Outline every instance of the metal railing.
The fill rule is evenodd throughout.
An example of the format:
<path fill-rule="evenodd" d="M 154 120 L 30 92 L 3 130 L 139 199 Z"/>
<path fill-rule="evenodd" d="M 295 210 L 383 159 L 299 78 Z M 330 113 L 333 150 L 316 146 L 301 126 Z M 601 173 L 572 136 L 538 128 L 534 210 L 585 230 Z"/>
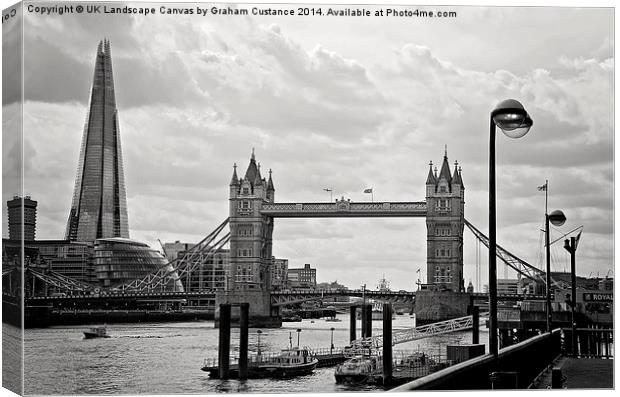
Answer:
<path fill-rule="evenodd" d="M 577 340 L 577 344 L 575 354 L 573 354 L 572 341 L 572 329 L 566 328 L 562 330 L 563 338 L 562 343 L 563 355 L 586 358 L 614 358 L 614 340 L 613 329 L 605 328 L 576 328 Z"/>
<path fill-rule="evenodd" d="M 472 315 L 459 318 L 433 323 L 409 329 L 394 331 L 392 335 L 392 344 L 394 345 L 442 334 L 471 329 L 473 325 Z M 383 336 L 381 334 L 368 338 L 364 338 L 353 341 L 351 345 L 363 348 L 381 348 L 383 345 Z M 480 315 L 479 319 L 484 322 L 488 317 L 488 313 Z"/>

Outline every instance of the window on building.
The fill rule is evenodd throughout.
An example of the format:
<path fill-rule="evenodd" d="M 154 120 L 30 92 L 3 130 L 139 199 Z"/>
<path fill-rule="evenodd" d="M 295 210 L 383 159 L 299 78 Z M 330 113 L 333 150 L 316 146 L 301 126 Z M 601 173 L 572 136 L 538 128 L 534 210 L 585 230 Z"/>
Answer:
<path fill-rule="evenodd" d="M 436 201 L 436 209 L 441 211 L 445 211 L 450 210 L 450 200 L 446 199 L 440 199 Z"/>

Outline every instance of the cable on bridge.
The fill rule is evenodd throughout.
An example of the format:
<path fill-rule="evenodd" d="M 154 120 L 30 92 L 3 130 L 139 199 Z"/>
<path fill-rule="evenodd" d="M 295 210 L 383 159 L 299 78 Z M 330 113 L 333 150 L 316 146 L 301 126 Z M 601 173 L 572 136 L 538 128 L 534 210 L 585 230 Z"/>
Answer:
<path fill-rule="evenodd" d="M 225 227 L 230 223 L 227 217 L 224 221 L 202 240 L 190 249 L 186 251 L 183 257 L 172 260 L 146 276 L 114 287 L 110 288 L 109 292 L 152 292 L 158 290 L 162 291 L 172 283 L 173 291 L 183 292 L 183 287 L 180 281 L 185 276 L 190 274 L 197 268 L 213 258 L 214 254 L 223 248 L 230 240 L 230 232 L 225 232 L 221 237 L 220 235 Z"/>
<path fill-rule="evenodd" d="M 540 282 L 546 286 L 546 272 L 534 266 L 519 258 L 502 247 L 498 244 L 496 244 L 497 257 L 521 275 L 535 281 Z M 477 239 L 483 243 L 489 249 L 489 238 L 485 235 L 468 221 L 465 218 L 464 223 L 470 229 Z M 551 281 L 554 286 L 558 288 L 564 288 L 563 284 L 551 278 Z"/>

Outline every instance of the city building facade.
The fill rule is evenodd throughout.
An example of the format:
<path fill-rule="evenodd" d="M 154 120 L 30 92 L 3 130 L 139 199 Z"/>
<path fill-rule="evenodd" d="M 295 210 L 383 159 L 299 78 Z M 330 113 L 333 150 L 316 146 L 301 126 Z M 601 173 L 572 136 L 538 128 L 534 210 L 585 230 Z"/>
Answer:
<path fill-rule="evenodd" d="M 273 262 L 271 268 L 271 286 L 272 290 L 279 290 L 287 288 L 288 272 L 288 259 L 273 258 Z"/>
<path fill-rule="evenodd" d="M 497 279 L 497 294 L 517 294 L 521 293 L 520 280 L 516 279 Z"/>
<path fill-rule="evenodd" d="M 126 197 L 118 115 L 116 105 L 110 46 L 109 41 L 105 40 L 98 45 L 93 81 L 89 103 L 87 120 L 84 129 L 72 202 L 66 230 L 65 238 L 72 241 L 93 241 L 99 238 L 121 237 L 129 238 Z"/>
<path fill-rule="evenodd" d="M 206 290 L 221 291 L 225 290 L 228 281 L 227 276 L 227 271 L 229 263 L 230 253 L 228 249 L 221 249 L 205 258 L 200 255 L 196 255 L 193 260 L 196 266 L 192 272 L 185 275 L 181 280 L 186 292 L 208 291 Z M 173 243 L 166 243 L 163 245 L 166 257 L 169 262 L 182 259 L 195 245 L 194 243 L 184 243 L 177 241 Z"/>
<path fill-rule="evenodd" d="M 22 197 L 18 196 L 14 196 L 12 200 L 7 201 L 9 237 L 12 240 L 22 240 L 22 231 L 24 241 L 31 241 L 35 240 L 36 226 L 37 201 L 32 200 L 29 196 Z M 23 219 L 22 216 L 22 209 L 23 211 Z"/>
<path fill-rule="evenodd" d="M 316 288 L 317 284 L 316 279 L 316 268 L 312 268 L 310 264 L 305 264 L 303 268 L 288 268 L 288 287 L 292 289 L 305 288 Z"/>
<path fill-rule="evenodd" d="M 461 169 L 455 161 L 454 173 L 451 173 L 446 149 L 440 171 L 430 163 L 426 184 L 426 191 L 427 213 L 426 219 L 427 229 L 427 283 L 432 285 L 436 288 L 458 292 L 464 292 L 465 288 L 463 276 L 463 245 L 465 188 L 462 180 Z"/>

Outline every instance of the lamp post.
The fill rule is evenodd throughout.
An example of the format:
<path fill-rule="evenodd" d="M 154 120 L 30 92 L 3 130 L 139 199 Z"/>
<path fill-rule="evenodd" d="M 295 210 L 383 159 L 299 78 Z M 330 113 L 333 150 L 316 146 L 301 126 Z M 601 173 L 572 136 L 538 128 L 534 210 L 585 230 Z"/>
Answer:
<path fill-rule="evenodd" d="M 576 269 L 575 260 L 578 238 L 572 237 L 571 236 L 570 240 L 566 238 L 564 248 L 570 253 L 571 259 L 571 298 L 569 302 L 571 309 L 571 340 L 572 352 L 573 358 L 577 356 L 577 346 L 576 324 L 575 319 L 576 297 Z"/>
<path fill-rule="evenodd" d="M 550 263 L 550 223 L 556 226 L 562 226 L 566 220 L 566 218 L 562 211 L 556 210 L 548 214 L 546 209 L 545 218 L 545 235 L 546 243 L 545 241 L 546 251 L 546 307 L 547 317 L 546 326 L 549 333 L 552 331 L 552 316 L 551 293 L 551 279 L 550 272 L 551 274 Z"/>
<path fill-rule="evenodd" d="M 533 123 L 521 103 L 512 99 L 508 99 L 499 103 L 490 115 L 489 176 L 489 310 L 490 314 L 489 321 L 489 345 L 490 353 L 497 358 L 498 350 L 497 305 L 497 270 L 496 253 L 497 249 L 496 244 L 496 199 L 495 176 L 495 140 L 496 126 L 500 128 L 505 135 L 514 139 L 522 137 L 528 132 Z"/>
<path fill-rule="evenodd" d="M 334 345 L 333 341 L 333 337 L 335 328 L 333 327 L 330 328 L 331 333 L 331 337 L 330 350 L 330 354 L 333 354 Z"/>
<path fill-rule="evenodd" d="M 300 334 L 302 330 L 298 328 L 296 331 L 297 333 L 297 348 L 299 348 L 300 344 Z"/>

